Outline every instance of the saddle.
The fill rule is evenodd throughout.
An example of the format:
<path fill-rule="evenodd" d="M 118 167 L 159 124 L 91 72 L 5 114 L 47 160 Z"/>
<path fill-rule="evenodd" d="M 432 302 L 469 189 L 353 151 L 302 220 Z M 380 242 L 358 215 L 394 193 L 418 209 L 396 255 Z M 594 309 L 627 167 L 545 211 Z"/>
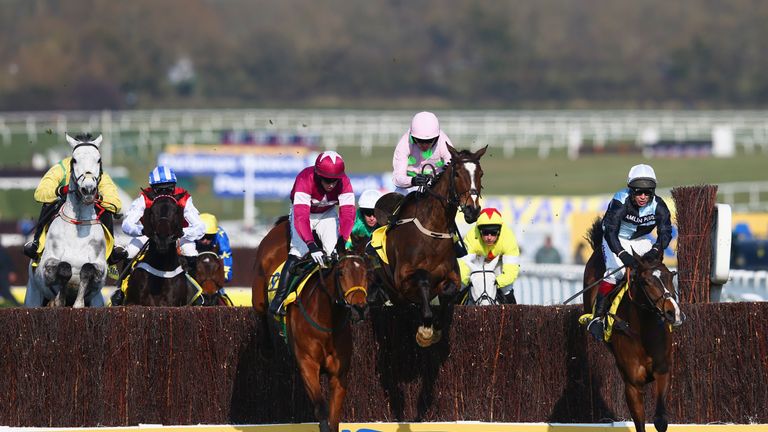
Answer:
<path fill-rule="evenodd" d="M 626 332 L 629 331 L 629 326 L 627 322 L 616 316 L 616 313 L 625 293 L 627 292 L 629 285 L 629 280 L 625 278 L 618 282 L 619 289 L 615 289 L 613 293 L 609 294 L 610 307 L 606 315 L 605 322 L 604 339 L 605 343 L 610 342 L 614 327 L 618 330 Z M 595 316 L 594 306 L 591 314 L 584 314 L 579 317 L 579 323 L 585 326 L 590 323 Z"/>

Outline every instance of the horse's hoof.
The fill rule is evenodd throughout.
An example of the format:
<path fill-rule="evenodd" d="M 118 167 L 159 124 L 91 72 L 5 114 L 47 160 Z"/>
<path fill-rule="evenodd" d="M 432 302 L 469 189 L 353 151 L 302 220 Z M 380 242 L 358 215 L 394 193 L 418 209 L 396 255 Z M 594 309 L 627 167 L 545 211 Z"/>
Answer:
<path fill-rule="evenodd" d="M 654 420 L 654 426 L 657 432 L 666 432 L 668 427 L 668 422 L 666 419 L 662 418 L 658 418 Z"/>
<path fill-rule="evenodd" d="M 417 331 L 416 340 L 419 346 L 423 348 L 430 346 L 433 342 L 432 339 L 434 335 L 433 327 L 428 327 L 420 326 Z"/>

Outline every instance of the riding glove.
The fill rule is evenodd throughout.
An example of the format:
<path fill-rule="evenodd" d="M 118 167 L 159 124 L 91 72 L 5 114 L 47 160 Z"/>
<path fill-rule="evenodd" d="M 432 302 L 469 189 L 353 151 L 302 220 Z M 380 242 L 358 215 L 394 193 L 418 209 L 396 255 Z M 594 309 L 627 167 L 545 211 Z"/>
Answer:
<path fill-rule="evenodd" d="M 637 260 L 629 253 L 626 251 L 621 251 L 618 256 L 625 266 L 629 268 L 636 268 L 637 264 Z"/>
<path fill-rule="evenodd" d="M 654 245 L 648 252 L 643 255 L 643 258 L 649 261 L 653 261 L 658 260 L 661 255 L 659 249 L 655 246 Z"/>
<path fill-rule="evenodd" d="M 415 176 L 411 178 L 411 185 L 414 186 L 427 186 L 428 180 L 429 182 L 429 178 L 427 175 L 421 174 L 416 174 Z"/>
<path fill-rule="evenodd" d="M 310 242 L 308 246 L 311 258 L 317 264 L 322 267 L 325 267 L 326 257 L 325 252 L 314 242 Z"/>

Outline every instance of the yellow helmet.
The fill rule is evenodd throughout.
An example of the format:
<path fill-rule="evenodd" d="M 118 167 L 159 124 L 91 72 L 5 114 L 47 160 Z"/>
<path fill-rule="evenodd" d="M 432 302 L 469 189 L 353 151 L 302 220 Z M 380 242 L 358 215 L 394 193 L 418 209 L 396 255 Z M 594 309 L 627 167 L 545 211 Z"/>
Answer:
<path fill-rule="evenodd" d="M 213 214 L 207 213 L 203 213 L 199 215 L 201 219 L 205 225 L 205 234 L 216 234 L 218 230 L 218 223 L 216 218 Z"/>
<path fill-rule="evenodd" d="M 491 225 L 496 225 L 501 226 L 504 222 L 502 216 L 498 210 L 494 208 L 486 208 L 481 211 L 476 223 L 478 227 L 482 226 Z"/>

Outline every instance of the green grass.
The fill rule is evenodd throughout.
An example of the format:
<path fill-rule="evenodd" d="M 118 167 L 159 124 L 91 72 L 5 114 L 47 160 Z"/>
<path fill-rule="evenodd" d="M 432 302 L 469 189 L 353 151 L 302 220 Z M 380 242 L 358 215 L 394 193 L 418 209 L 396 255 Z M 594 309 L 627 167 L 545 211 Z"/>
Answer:
<path fill-rule="evenodd" d="M 639 155 L 609 155 L 587 156 L 571 161 L 563 153 L 553 152 L 548 159 L 541 159 L 533 152 L 517 152 L 514 158 L 504 159 L 501 147 L 491 147 L 481 161 L 484 173 L 483 182 L 483 193 L 487 195 L 578 195 L 609 194 L 623 186 L 630 166 L 639 163 L 647 163 L 655 167 L 660 187 L 765 180 L 765 167 L 768 163 L 768 154 L 742 154 L 726 159 L 646 159 Z M 243 200 L 218 198 L 212 194 L 211 180 L 207 176 L 183 181 L 183 186 L 191 190 L 197 207 L 202 211 L 215 213 L 220 219 L 240 219 L 243 215 Z M 359 148 L 341 147 L 336 149 L 344 156 L 349 173 L 391 172 L 394 142 L 391 147 L 375 147 L 371 156 L 362 156 Z M 66 144 L 57 142 L 52 135 L 43 134 L 35 144 L 26 143 L 26 136 L 15 136 L 12 144 L 5 148 L 1 167 L 26 166 L 34 152 L 42 152 L 51 147 L 64 154 L 69 150 Z M 138 187 L 146 185 L 146 176 L 155 164 L 155 153 L 141 159 L 136 153 L 127 154 L 115 153 L 113 164 L 126 167 L 131 176 L 120 183 L 131 196 L 137 196 Z M 10 219 L 39 214 L 39 205 L 33 201 L 31 191 L 1 191 L 0 196 L 0 219 Z M 266 222 L 288 211 L 288 198 L 277 201 L 265 201 L 257 203 L 260 218 Z"/>

